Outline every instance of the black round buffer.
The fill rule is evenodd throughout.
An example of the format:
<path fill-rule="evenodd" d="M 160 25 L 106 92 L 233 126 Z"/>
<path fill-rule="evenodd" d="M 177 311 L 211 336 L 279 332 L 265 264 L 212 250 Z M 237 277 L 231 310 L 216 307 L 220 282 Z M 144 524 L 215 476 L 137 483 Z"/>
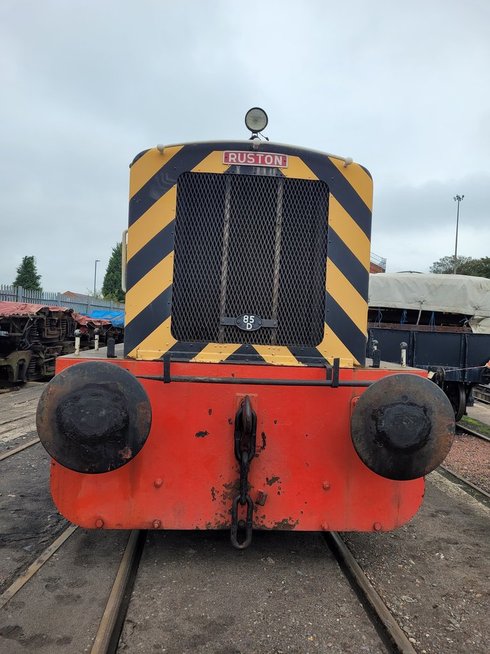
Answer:
<path fill-rule="evenodd" d="M 383 378 L 368 387 L 360 397 L 353 411 L 351 419 L 351 435 L 354 446 L 361 460 L 374 472 L 384 477 L 395 480 L 409 480 L 421 477 L 432 471 L 444 460 L 450 449 L 454 438 L 455 430 L 454 413 L 450 402 L 445 394 L 434 382 L 417 375 L 404 373 L 391 375 Z"/>
<path fill-rule="evenodd" d="M 134 458 L 142 448 L 149 434 L 152 419 L 151 404 L 144 388 L 132 374 L 116 365 L 104 362 L 87 362 L 71 366 L 54 377 L 45 388 L 38 404 L 36 419 L 39 438 L 50 456 L 62 465 L 74 471 L 86 473 L 104 473 L 121 467 Z"/>

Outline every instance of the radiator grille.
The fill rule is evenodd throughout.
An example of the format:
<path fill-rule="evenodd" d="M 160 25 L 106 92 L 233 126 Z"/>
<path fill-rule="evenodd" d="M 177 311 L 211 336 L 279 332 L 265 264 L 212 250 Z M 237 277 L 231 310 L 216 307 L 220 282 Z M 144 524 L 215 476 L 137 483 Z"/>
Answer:
<path fill-rule="evenodd" d="M 172 334 L 177 340 L 272 345 L 317 345 L 324 338 L 325 276 L 327 241 L 328 186 L 324 182 L 257 175 L 196 173 L 186 172 L 178 178 L 172 310 Z M 278 325 L 253 331 L 243 331 L 233 324 L 223 325 L 223 320 L 252 314 Z"/>

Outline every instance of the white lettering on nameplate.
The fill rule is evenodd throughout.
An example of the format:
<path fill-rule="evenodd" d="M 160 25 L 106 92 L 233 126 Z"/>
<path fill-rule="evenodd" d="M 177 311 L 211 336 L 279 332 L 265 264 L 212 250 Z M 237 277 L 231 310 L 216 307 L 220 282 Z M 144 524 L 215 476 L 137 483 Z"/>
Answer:
<path fill-rule="evenodd" d="M 283 154 L 260 152 L 232 151 L 223 151 L 223 164 L 236 165 L 259 166 L 267 167 L 288 168 L 288 156 Z"/>

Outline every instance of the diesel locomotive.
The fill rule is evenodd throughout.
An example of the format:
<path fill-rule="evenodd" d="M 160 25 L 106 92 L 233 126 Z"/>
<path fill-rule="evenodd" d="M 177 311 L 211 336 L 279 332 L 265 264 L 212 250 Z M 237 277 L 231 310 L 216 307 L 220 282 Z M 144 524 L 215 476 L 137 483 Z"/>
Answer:
<path fill-rule="evenodd" d="M 227 142 L 201 142 L 156 147 L 139 153 L 130 166 L 129 226 L 123 242 L 124 276 L 127 284 L 124 355 L 104 360 L 93 356 L 58 358 L 56 376 L 47 386 L 38 405 L 37 424 L 40 439 L 52 458 L 51 491 L 59 511 L 71 521 L 86 528 L 129 529 L 229 529 L 236 548 L 249 546 L 254 529 L 387 531 L 402 525 L 416 513 L 424 495 L 424 476 L 439 465 L 449 451 L 454 435 L 454 417 L 450 402 L 423 370 L 402 368 L 394 364 L 373 367 L 366 359 L 372 189 L 370 172 L 349 158 L 271 142 L 260 136 L 268 121 L 264 111 L 254 107 L 245 117 L 251 139 Z"/>

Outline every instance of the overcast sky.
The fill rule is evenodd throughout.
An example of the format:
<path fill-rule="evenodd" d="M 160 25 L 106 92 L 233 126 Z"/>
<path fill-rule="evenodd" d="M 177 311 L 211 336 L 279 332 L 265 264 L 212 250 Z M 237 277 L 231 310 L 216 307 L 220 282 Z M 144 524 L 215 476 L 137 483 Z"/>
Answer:
<path fill-rule="evenodd" d="M 268 138 L 352 157 L 370 170 L 375 184 L 372 250 L 388 260 L 388 270 L 427 270 L 433 261 L 454 251 L 456 215 L 455 194 L 462 194 L 458 253 L 473 257 L 490 256 L 490 2 L 486 0 L 362 0 L 213 2 L 209 1 L 0 0 L 0 148 L 0 283 L 11 283 L 23 255 L 35 255 L 45 290 L 85 292 L 93 287 L 94 259 L 101 259 L 97 285 L 100 289 L 108 259 L 127 222 L 128 164 L 137 152 L 160 143 L 248 137 L 242 118 L 249 107 L 259 105 L 269 113 Z"/>

